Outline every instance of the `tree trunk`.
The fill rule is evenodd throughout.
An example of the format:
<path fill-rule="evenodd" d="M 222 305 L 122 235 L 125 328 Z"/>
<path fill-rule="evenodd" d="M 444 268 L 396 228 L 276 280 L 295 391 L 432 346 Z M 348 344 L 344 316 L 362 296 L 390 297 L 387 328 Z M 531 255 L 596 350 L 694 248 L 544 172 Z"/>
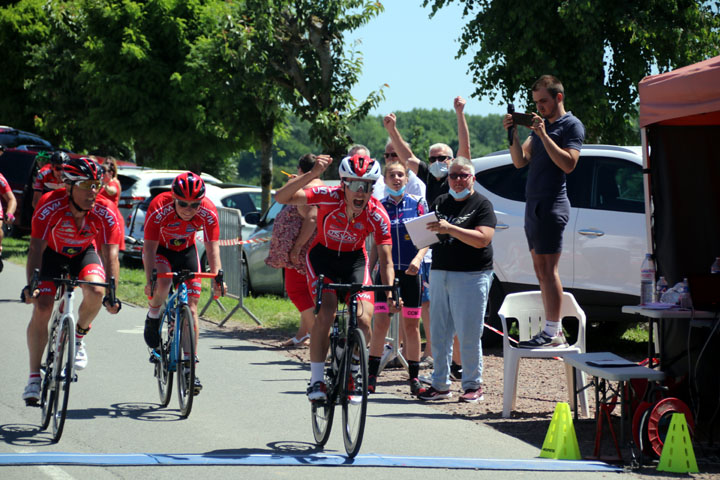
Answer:
<path fill-rule="evenodd" d="M 272 152 L 274 133 L 274 125 L 266 125 L 264 131 L 261 135 L 260 143 L 261 151 L 261 164 L 260 175 L 262 191 L 262 196 L 261 211 L 265 212 L 270 205 L 271 197 L 271 192 L 273 176 L 273 167 Z"/>

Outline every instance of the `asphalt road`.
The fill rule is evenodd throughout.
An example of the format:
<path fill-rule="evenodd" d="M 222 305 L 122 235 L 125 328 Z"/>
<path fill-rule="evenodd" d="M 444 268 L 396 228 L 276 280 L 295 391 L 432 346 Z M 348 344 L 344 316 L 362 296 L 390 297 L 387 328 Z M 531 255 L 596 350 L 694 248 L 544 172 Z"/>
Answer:
<path fill-rule="evenodd" d="M 539 449 L 485 426 L 445 415 L 420 403 L 381 393 L 371 398 L 365 438 L 359 457 L 352 463 L 345 462 L 338 410 L 332 435 L 324 452 L 315 449 L 310 425 L 309 406 L 304 393 L 310 369 L 288 359 L 280 353 L 238 340 L 218 329 L 201 329 L 198 372 L 204 386 L 188 419 L 180 419 L 175 391 L 168 409 L 159 409 L 157 387 L 142 336 L 145 309 L 127 306 L 115 317 L 102 310 L 86 340 L 90 364 L 71 387 L 70 405 L 64 433 L 58 445 L 50 443 L 50 433 L 39 430 L 40 408 L 26 407 L 20 397 L 28 375 L 25 330 L 32 308 L 16 301 L 24 281 L 24 267 L 6 263 L 0 278 L 0 319 L 3 329 L 0 339 L 0 479 L 50 478 L 55 479 L 133 479 L 151 475 L 156 479 L 205 476 L 212 479 L 242 476 L 307 479 L 338 475 L 350 479 L 385 473 L 399 479 L 416 479 L 418 475 L 451 474 L 455 478 L 522 478 L 562 480 L 606 477 L 633 478 L 631 474 L 618 474 L 593 464 L 539 461 Z M 582 469 L 590 465 L 602 472 L 561 472 L 541 469 Z M 435 470 L 420 466 L 435 465 Z"/>

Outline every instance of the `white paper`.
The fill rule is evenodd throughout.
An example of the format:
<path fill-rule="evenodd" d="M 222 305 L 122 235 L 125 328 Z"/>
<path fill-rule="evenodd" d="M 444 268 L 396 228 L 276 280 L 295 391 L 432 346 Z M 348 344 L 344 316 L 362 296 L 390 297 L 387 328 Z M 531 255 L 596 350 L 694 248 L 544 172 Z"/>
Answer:
<path fill-rule="evenodd" d="M 428 223 L 438 221 L 438 219 L 434 211 L 429 213 L 409 220 L 404 224 L 416 248 L 420 249 L 438 242 L 439 238 L 435 233 L 427 229 Z"/>

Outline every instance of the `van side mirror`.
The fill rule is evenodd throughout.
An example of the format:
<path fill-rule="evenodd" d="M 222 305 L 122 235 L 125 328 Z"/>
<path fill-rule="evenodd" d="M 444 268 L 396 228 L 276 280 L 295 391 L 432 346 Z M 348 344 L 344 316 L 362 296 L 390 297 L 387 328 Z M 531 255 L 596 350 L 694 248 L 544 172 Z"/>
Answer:
<path fill-rule="evenodd" d="M 261 217 L 261 213 L 256 211 L 255 212 L 251 212 L 245 215 L 244 217 L 245 223 L 253 225 L 257 225 L 259 222 Z"/>

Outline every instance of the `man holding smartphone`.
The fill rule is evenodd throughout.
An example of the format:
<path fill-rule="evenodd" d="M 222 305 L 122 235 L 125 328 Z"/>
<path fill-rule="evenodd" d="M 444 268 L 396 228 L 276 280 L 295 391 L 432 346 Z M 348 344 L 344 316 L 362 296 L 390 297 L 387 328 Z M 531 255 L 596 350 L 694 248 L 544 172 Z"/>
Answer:
<path fill-rule="evenodd" d="M 539 115 L 534 112 L 530 135 L 520 146 L 517 128 L 513 128 L 513 140 L 510 146 L 511 157 L 516 168 L 521 168 L 529 164 L 529 169 L 526 187 L 525 233 L 542 295 L 546 318 L 543 330 L 531 339 L 520 343 L 520 348 L 554 347 L 567 345 L 562 329 L 560 314 L 563 292 L 558 270 L 564 230 L 570 216 L 570 205 L 566 188 L 566 176 L 576 168 L 585 135 L 585 129 L 580 120 L 564 108 L 564 89 L 560 81 L 552 75 L 543 75 L 532 85 L 532 96 Z M 507 130 L 514 126 L 513 115 L 509 113 L 503 118 L 503 127 Z"/>

